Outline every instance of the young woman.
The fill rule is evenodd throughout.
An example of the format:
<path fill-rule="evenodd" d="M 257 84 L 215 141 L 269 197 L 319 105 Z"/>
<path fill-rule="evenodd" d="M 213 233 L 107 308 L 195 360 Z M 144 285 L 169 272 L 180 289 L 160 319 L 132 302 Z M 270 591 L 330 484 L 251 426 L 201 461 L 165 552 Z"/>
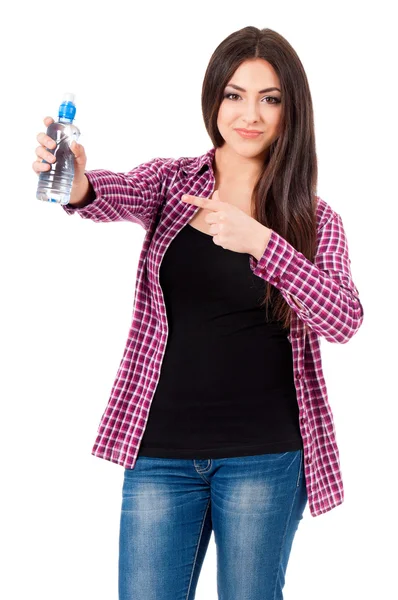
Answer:
<path fill-rule="evenodd" d="M 316 194 L 317 170 L 312 102 L 307 78 L 296 52 L 282 36 L 271 30 L 246 27 L 228 36 L 212 54 L 203 82 L 202 103 L 204 122 L 213 146 L 199 157 L 155 158 L 123 174 L 103 170 L 85 171 L 86 159 L 84 148 L 74 142 L 75 175 L 70 204 L 63 207 L 66 212 L 99 222 L 126 220 L 141 224 L 146 232 L 137 273 L 133 321 L 109 402 L 102 416 L 92 454 L 124 467 L 120 528 L 119 599 L 172 600 L 180 598 L 192 600 L 212 530 L 217 548 L 217 585 L 220 599 L 282 600 L 286 569 L 294 537 L 308 500 L 312 517 L 327 512 L 343 502 L 343 488 L 335 430 L 322 369 L 320 338 L 344 344 L 357 332 L 363 321 L 363 308 L 351 275 L 347 241 L 340 215 Z M 57 159 L 50 151 L 55 145 L 45 133 L 39 133 L 34 170 L 39 173 Z"/>

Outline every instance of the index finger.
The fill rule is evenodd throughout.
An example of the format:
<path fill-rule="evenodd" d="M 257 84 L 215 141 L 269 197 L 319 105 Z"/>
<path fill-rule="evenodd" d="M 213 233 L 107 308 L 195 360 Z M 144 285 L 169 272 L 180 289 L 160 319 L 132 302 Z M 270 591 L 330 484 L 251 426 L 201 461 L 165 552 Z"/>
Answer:
<path fill-rule="evenodd" d="M 44 132 L 40 132 L 37 136 L 37 140 L 44 146 L 49 149 L 57 147 L 56 146 L 56 144 L 54 140 Z"/>
<path fill-rule="evenodd" d="M 205 207 L 210 201 L 210 199 L 208 198 L 199 197 L 187 194 L 184 194 L 181 198 L 181 200 L 187 203 L 195 204 L 198 206 Z M 214 203 L 213 201 L 213 205 L 214 207 Z"/>
<path fill-rule="evenodd" d="M 53 139 L 49 136 L 45 134 L 42 142 L 41 143 L 50 149 L 56 147 L 56 145 Z M 53 118 L 50 116 L 46 116 L 43 120 L 44 124 L 48 127 L 50 124 L 55 122 Z"/>

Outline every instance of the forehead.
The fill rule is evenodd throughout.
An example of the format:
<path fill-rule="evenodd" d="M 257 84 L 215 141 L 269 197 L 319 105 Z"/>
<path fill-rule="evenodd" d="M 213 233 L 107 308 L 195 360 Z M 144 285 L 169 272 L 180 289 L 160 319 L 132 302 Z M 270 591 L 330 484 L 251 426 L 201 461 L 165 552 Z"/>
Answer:
<path fill-rule="evenodd" d="M 237 84 L 240 84 L 247 89 L 245 85 L 252 85 L 257 88 L 256 83 L 263 87 L 274 85 L 275 86 L 280 87 L 280 81 L 278 76 L 272 65 L 267 61 L 261 58 L 253 59 L 244 61 L 235 71 L 229 81 L 232 81 Z"/>

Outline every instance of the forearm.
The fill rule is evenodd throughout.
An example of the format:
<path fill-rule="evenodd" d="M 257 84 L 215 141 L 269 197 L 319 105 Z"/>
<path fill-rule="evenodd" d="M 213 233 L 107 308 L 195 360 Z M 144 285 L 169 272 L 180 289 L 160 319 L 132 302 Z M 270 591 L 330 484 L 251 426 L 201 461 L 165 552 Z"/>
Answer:
<path fill-rule="evenodd" d="M 319 335 L 324 336 L 329 342 L 345 343 L 353 336 L 362 324 L 364 311 L 351 275 L 346 239 L 340 215 L 336 214 L 321 231 L 314 264 L 298 251 L 281 236 L 272 230 L 270 239 L 260 259 L 250 257 L 250 265 L 254 274 L 268 281 L 278 289 L 286 301 L 306 324 Z"/>
<path fill-rule="evenodd" d="M 175 159 L 158 157 L 147 162 L 142 163 L 128 172 L 115 172 L 103 169 L 90 170 L 85 172 L 84 179 L 74 191 L 72 187 L 71 203 L 61 206 L 69 216 L 78 213 L 80 217 L 98 222 L 112 222 L 125 220 L 140 224 L 146 231 L 164 198 L 164 191 L 167 187 L 169 172 L 175 170 L 177 165 Z"/>

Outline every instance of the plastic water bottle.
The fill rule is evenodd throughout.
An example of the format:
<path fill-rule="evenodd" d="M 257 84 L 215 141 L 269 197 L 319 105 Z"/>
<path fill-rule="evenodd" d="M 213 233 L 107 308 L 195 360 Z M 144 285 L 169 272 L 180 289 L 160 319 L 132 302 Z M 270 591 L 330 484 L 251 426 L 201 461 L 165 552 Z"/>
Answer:
<path fill-rule="evenodd" d="M 74 155 L 70 147 L 73 140 L 77 142 L 80 135 L 80 131 L 73 123 L 76 114 L 75 99 L 75 95 L 71 93 L 64 93 L 58 114 L 58 122 L 51 123 L 47 129 L 47 135 L 53 139 L 56 143 L 55 149 L 46 149 L 56 157 L 56 161 L 52 163 L 45 162 L 51 166 L 50 170 L 41 172 L 39 176 L 39 181 L 36 196 L 37 199 L 50 202 L 55 202 L 64 205 L 69 203 L 71 190 L 74 176 Z"/>

